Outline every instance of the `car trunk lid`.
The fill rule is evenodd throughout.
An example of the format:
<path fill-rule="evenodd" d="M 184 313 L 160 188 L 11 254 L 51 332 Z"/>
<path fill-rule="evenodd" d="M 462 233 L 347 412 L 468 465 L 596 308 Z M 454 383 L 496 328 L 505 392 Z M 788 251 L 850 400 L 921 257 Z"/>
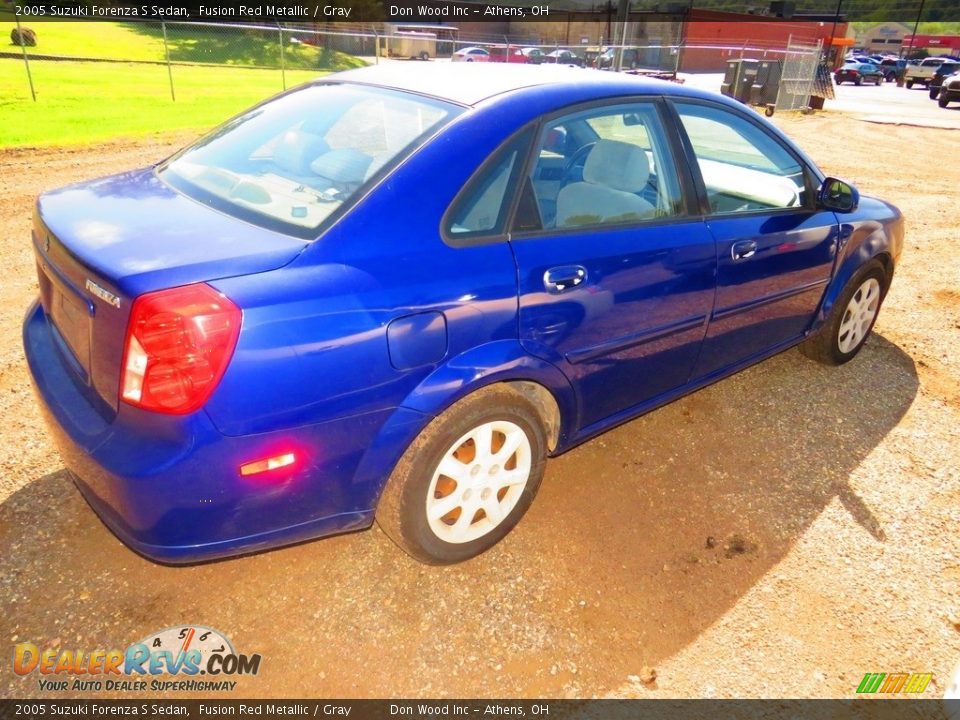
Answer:
<path fill-rule="evenodd" d="M 272 270 L 291 261 L 308 242 L 259 228 L 213 210 L 174 191 L 157 178 L 152 169 L 145 169 L 68 187 L 45 194 L 38 200 L 33 230 L 41 299 L 56 342 L 69 368 L 94 405 L 106 416 L 116 411 L 124 340 L 131 304 L 138 295 L 158 289 Z"/>

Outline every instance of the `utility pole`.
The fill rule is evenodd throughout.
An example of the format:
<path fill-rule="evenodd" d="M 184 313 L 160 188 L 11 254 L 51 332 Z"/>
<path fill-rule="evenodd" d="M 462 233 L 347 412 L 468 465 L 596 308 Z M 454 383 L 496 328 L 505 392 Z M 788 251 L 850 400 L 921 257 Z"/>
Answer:
<path fill-rule="evenodd" d="M 838 23 L 843 0 L 838 0 L 830 35 L 828 55 L 828 60 L 831 70 L 837 66 L 836 58 L 833 56 L 835 49 L 834 40 L 836 33 L 836 28 Z"/>
<path fill-rule="evenodd" d="M 619 23 L 619 45 L 615 52 L 614 65 L 614 69 L 619 72 L 622 68 L 623 50 L 623 46 L 626 42 L 626 32 L 629 16 L 630 0 L 619 0 L 617 10 L 617 23 Z"/>
<path fill-rule="evenodd" d="M 916 36 L 924 7 L 925 0 L 921 0 L 916 20 L 914 26 L 907 52 L 907 59 L 912 53 Z M 901 59 L 903 56 L 903 48 L 901 44 Z"/>

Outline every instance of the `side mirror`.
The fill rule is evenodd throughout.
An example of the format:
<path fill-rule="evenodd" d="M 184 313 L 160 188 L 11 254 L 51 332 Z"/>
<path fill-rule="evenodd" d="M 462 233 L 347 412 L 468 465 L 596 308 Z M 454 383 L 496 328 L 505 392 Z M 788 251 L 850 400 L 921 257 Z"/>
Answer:
<path fill-rule="evenodd" d="M 818 204 L 822 207 L 836 211 L 846 213 L 855 211 L 859 204 L 859 192 L 851 185 L 834 177 L 829 177 L 824 180 L 817 193 Z"/>

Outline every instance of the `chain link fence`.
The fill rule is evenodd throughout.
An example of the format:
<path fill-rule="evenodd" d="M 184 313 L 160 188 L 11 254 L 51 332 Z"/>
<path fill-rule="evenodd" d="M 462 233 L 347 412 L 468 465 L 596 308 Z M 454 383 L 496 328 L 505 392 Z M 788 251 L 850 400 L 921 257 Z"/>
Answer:
<path fill-rule="evenodd" d="M 822 43 L 810 44 L 795 41 L 791 39 L 784 53 L 780 83 L 776 103 L 777 111 L 793 111 L 805 109 L 810 106 L 822 54 Z M 829 90 L 832 96 L 832 85 Z"/>
<path fill-rule="evenodd" d="M 263 84 L 278 91 L 325 73 L 382 62 L 414 59 L 434 61 L 465 60 L 464 49 L 481 48 L 474 61 L 551 63 L 618 70 L 672 79 L 683 73 L 723 72 L 727 60 L 747 57 L 781 59 L 783 70 L 777 109 L 790 110 L 807 107 L 821 47 L 791 41 L 785 48 L 754 43 L 702 45 L 679 42 L 680 33 L 674 26 L 653 31 L 639 23 L 630 23 L 611 34 L 621 42 L 604 42 L 602 33 L 592 32 L 598 43 L 589 45 L 586 29 L 577 45 L 532 35 L 465 34 L 447 26 L 407 26 L 395 24 L 290 24 L 258 25 L 190 22 L 146 22 L 124 23 L 99 22 L 95 23 L 38 23 L 38 45 L 24 49 L 12 44 L 0 52 L 0 57 L 20 59 L 25 65 L 24 84 L 29 80 L 29 63 L 76 61 L 113 63 L 110 73 L 114 83 L 137 82 L 164 83 L 173 102 L 186 93 L 202 93 L 211 76 L 199 70 L 219 69 L 215 82 L 227 84 L 244 82 L 250 76 L 233 70 L 257 73 Z M 155 67 L 157 72 L 135 73 L 133 68 Z M 57 94 L 57 87 L 43 87 L 48 97 Z"/>

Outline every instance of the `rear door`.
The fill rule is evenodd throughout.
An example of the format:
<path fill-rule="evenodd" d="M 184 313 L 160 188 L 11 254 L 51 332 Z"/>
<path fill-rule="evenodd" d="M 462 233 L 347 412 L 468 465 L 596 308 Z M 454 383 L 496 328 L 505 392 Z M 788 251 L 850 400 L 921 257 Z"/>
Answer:
<path fill-rule="evenodd" d="M 526 350 L 555 364 L 565 373 L 577 393 L 581 410 L 580 427 L 587 427 L 686 383 L 698 354 L 714 296 L 716 253 L 713 239 L 702 221 L 684 203 L 691 186 L 690 178 L 678 171 L 677 152 L 666 129 L 661 102 L 650 98 L 608 105 L 573 108 L 546 122 L 541 130 L 523 184 L 510 241 L 519 270 L 519 335 Z"/>
<path fill-rule="evenodd" d="M 716 300 L 703 350 L 693 376 L 706 376 L 797 341 L 810 325 L 830 279 L 837 247 L 839 226 L 835 213 L 815 207 L 813 177 L 802 160 L 774 134 L 745 114 L 715 103 L 690 100 L 672 102 L 686 136 L 693 169 L 706 206 L 706 224 L 717 244 L 718 272 Z"/>

